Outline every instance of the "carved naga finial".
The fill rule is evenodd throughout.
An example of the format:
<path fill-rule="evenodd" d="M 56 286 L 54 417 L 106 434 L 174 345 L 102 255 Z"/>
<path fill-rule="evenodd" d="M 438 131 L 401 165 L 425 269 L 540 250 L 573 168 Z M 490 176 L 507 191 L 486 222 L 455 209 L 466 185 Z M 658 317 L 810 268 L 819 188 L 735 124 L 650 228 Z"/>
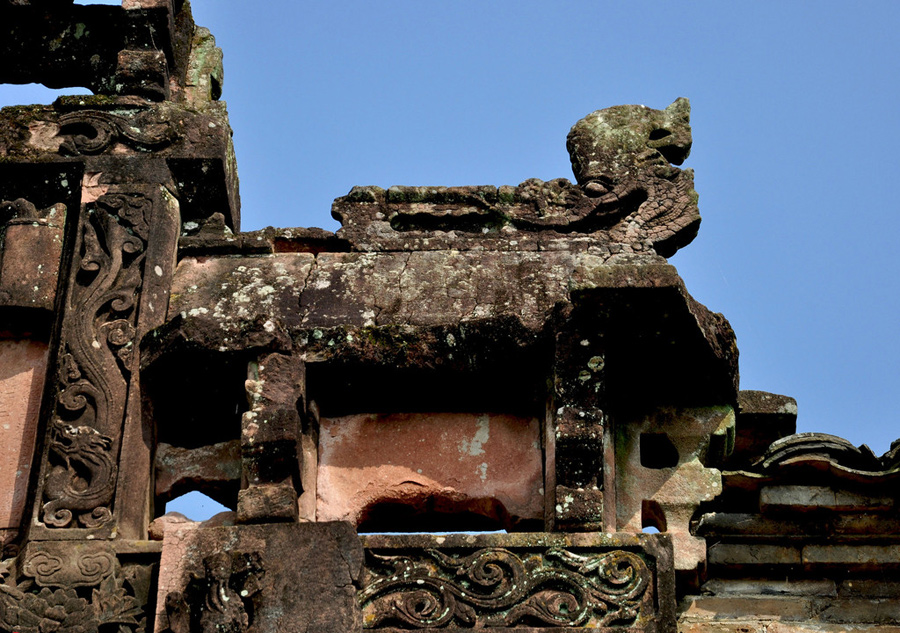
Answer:
<path fill-rule="evenodd" d="M 693 171 L 676 168 L 689 156 L 692 143 L 689 100 L 680 97 L 662 111 L 639 105 L 616 106 L 593 112 L 576 123 L 568 134 L 567 145 L 575 177 L 587 195 L 598 198 L 601 204 L 611 207 L 622 206 L 626 200 L 640 199 L 640 208 L 619 224 L 621 240 L 639 232 L 646 232 L 660 254 L 668 255 L 691 241 L 696 234 L 700 219 L 697 203 L 697 195 L 693 188 Z"/>

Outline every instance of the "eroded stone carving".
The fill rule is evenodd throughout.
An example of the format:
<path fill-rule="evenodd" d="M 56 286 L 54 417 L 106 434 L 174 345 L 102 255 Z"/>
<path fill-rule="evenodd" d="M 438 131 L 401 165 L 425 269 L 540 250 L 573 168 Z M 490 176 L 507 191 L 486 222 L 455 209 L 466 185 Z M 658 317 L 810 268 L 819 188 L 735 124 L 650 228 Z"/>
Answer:
<path fill-rule="evenodd" d="M 0 223 L 6 223 L 13 219 L 26 220 L 36 220 L 40 217 L 40 213 L 33 203 L 23 198 L 19 198 L 15 200 L 6 200 L 0 201 Z"/>
<path fill-rule="evenodd" d="M 52 541 L 27 543 L 23 556 L 22 574 L 32 579 L 40 587 L 71 587 L 96 586 L 105 578 L 115 572 L 117 564 L 112 547 L 103 542 L 82 542 L 76 543 Z"/>
<path fill-rule="evenodd" d="M 31 579 L 15 585 L 10 576 L 0 586 L 0 630 L 21 633 L 131 633 L 145 629 L 144 608 L 127 588 L 124 580 L 110 574 L 89 593 L 70 587 L 37 587 Z"/>
<path fill-rule="evenodd" d="M 252 601 L 261 588 L 260 581 L 265 572 L 259 553 L 219 552 L 206 556 L 203 560 L 204 575 L 194 577 L 184 593 L 172 592 L 166 596 L 165 607 L 169 622 L 168 630 L 172 633 L 243 633 L 251 626 L 253 612 Z"/>
<path fill-rule="evenodd" d="M 53 428 L 50 446 L 52 466 L 45 480 L 44 495 L 49 501 L 43 505 L 43 522 L 52 527 L 67 527 L 77 518 L 77 523 L 85 527 L 97 527 L 110 521 L 112 517 L 109 507 L 114 491 L 116 472 L 116 466 L 110 453 L 112 441 L 110 437 L 101 434 L 90 426 L 74 426 L 57 423 Z"/>
<path fill-rule="evenodd" d="M 148 228 L 147 217 L 152 202 L 143 196 L 118 193 L 101 196 L 82 222 L 78 269 L 70 283 L 68 306 L 72 314 L 63 327 L 63 348 L 58 371 L 60 388 L 54 420 L 51 427 L 50 451 L 51 467 L 45 478 L 43 522 L 50 527 L 69 527 L 77 515 L 77 524 L 86 527 L 97 527 L 108 522 L 112 516 L 109 508 L 116 480 L 116 469 L 111 455 L 115 444 L 114 437 L 122 422 L 135 333 L 136 301 L 140 289 Z"/>
<path fill-rule="evenodd" d="M 643 600 L 651 581 L 651 573 L 645 561 L 637 554 L 621 550 L 587 555 L 578 554 L 559 548 L 551 548 L 539 553 L 519 555 L 503 548 L 493 547 L 479 550 L 467 555 L 448 555 L 436 549 L 427 549 L 416 555 L 387 555 L 369 551 L 368 577 L 360 593 L 365 629 L 392 626 L 417 629 L 449 626 L 484 627 L 509 627 L 520 623 L 547 627 L 580 626 L 594 628 L 634 622 L 640 614 Z"/>
<path fill-rule="evenodd" d="M 616 106 L 593 112 L 576 123 L 568 134 L 567 145 L 576 179 L 588 195 L 596 198 L 599 207 L 606 215 L 615 214 L 620 220 L 611 232 L 614 239 L 628 241 L 645 232 L 660 254 L 670 254 L 693 239 L 699 226 L 700 218 L 697 206 L 697 195 L 693 188 L 693 171 L 676 168 L 689 156 L 691 147 L 690 106 L 688 99 L 679 98 L 664 110 L 656 110 L 638 105 Z"/>
<path fill-rule="evenodd" d="M 75 156 L 101 154 L 116 143 L 124 143 L 133 149 L 149 151 L 161 149 L 171 144 L 178 137 L 172 125 L 169 121 L 153 123 L 138 116 L 131 120 L 102 111 L 82 110 L 63 115 L 59 119 L 59 130 L 58 135 L 64 137 L 59 150 L 63 154 Z"/>
<path fill-rule="evenodd" d="M 654 252 L 667 258 L 695 238 L 700 220 L 692 171 L 677 168 L 687 157 L 691 148 L 690 111 L 688 99 L 679 99 L 663 111 L 635 105 L 617 106 L 594 112 L 574 125 L 567 143 L 578 185 L 562 178 L 546 181 L 530 178 L 517 186 L 439 187 L 357 187 L 334 203 L 331 214 L 343 224 L 338 234 L 352 242 L 357 250 L 429 250 L 453 248 L 487 250 L 565 250 L 591 247 L 626 252 Z"/>

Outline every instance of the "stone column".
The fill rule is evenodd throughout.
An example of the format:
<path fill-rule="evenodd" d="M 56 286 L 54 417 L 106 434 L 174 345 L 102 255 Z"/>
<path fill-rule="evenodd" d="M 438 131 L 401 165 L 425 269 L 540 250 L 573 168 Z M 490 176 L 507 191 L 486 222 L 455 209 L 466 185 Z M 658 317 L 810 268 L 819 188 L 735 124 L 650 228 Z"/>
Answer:
<path fill-rule="evenodd" d="M 553 385 L 546 440 L 548 464 L 546 471 L 552 478 L 548 477 L 546 514 L 549 529 L 560 531 L 604 531 L 604 433 L 606 428 L 604 371 L 605 367 L 605 353 L 602 335 L 568 319 L 556 337 Z"/>
<path fill-rule="evenodd" d="M 274 353 L 265 356 L 250 365 L 246 385 L 250 407 L 242 416 L 241 434 L 242 488 L 238 494 L 237 519 L 242 523 L 283 521 L 294 522 L 298 521 L 298 498 L 301 486 L 302 438 L 300 410 L 305 410 L 305 364 L 295 357 Z"/>

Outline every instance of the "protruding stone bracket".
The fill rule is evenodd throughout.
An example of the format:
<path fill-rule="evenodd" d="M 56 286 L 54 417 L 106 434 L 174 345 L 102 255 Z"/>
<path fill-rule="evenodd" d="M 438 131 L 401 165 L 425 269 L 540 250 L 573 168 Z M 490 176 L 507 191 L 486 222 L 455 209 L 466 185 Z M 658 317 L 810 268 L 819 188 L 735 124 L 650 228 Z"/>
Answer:
<path fill-rule="evenodd" d="M 15 63 L 4 63 L 0 73 L 0 83 L 41 83 L 52 88 L 84 86 L 99 94 L 135 94 L 158 100 L 168 95 L 168 67 L 175 67 L 175 6 L 170 2 L 127 2 L 135 8 L 95 5 L 83 6 L 55 2 L 51 11 L 44 3 L 24 1 L 0 4 L 0 57 Z M 164 90 L 146 90 L 151 84 Z"/>
<path fill-rule="evenodd" d="M 734 427 L 734 412 L 730 406 L 682 409 L 666 408 L 642 412 L 616 412 L 617 519 L 619 530 L 637 532 L 649 526 L 672 535 L 675 555 L 675 568 L 689 581 L 696 581 L 698 572 L 703 572 L 706 560 L 706 541 L 691 534 L 690 522 L 701 503 L 714 498 L 722 492 L 722 480 L 720 471 L 709 466 L 722 463 L 733 447 Z"/>

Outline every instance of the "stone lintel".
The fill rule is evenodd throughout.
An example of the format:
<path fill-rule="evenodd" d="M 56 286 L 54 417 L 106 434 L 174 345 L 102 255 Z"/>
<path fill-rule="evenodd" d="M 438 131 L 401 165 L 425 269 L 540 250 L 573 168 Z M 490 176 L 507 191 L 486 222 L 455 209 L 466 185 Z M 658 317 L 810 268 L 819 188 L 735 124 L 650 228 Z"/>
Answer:
<path fill-rule="evenodd" d="M 230 128 L 224 103 L 212 101 L 199 108 L 186 108 L 174 102 L 150 103 L 132 96 L 114 97 L 85 95 L 59 98 L 53 105 L 11 107 L 0 110 L 0 153 L 10 163 L 82 163 L 87 174 L 124 177 L 136 169 L 157 163 L 169 170 L 182 211 L 182 221 L 197 226 L 215 212 L 224 212 L 230 232 L 239 230 L 239 208 L 238 182 Z M 81 179 L 68 178 L 73 186 Z"/>
<path fill-rule="evenodd" d="M 309 358 L 341 356 L 343 350 L 356 349 L 382 328 L 402 328 L 411 339 L 434 328 L 451 328 L 455 339 L 464 325 L 515 320 L 527 332 L 540 333 L 551 324 L 557 304 L 572 302 L 588 324 L 611 341 L 607 365 L 617 367 L 609 376 L 614 392 L 626 399 L 639 388 L 642 399 L 708 403 L 736 401 L 737 353 L 731 328 L 722 316 L 712 313 L 689 297 L 674 269 L 654 257 L 643 256 L 644 264 L 618 265 L 615 260 L 588 253 L 554 252 L 429 251 L 406 253 L 301 252 L 226 258 L 184 257 L 179 264 L 173 286 L 168 322 L 149 345 L 162 348 L 171 337 L 212 350 L 246 350 L 261 345 L 287 345 L 304 350 Z"/>

